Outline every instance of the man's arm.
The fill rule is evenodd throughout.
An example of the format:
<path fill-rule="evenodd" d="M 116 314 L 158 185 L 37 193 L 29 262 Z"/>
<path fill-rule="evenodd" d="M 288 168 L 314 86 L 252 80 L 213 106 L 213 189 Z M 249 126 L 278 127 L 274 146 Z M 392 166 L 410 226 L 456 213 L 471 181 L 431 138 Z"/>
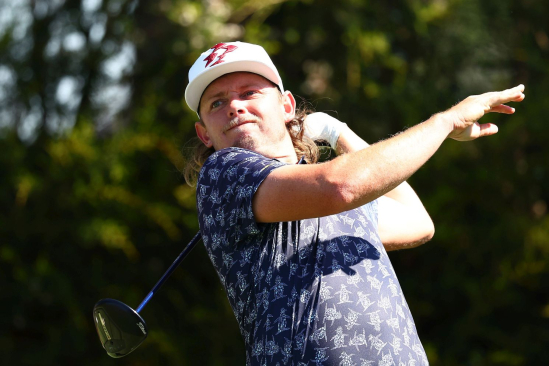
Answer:
<path fill-rule="evenodd" d="M 430 217 L 416 193 L 407 182 L 402 182 L 401 184 L 378 199 L 378 233 L 387 251 L 415 247 L 420 245 L 426 242 L 432 238 L 434 234 L 434 225 Z M 370 146 L 364 140 L 354 133 L 351 129 L 344 127 L 337 142 L 337 151 L 338 155 L 355 152 Z"/>
<path fill-rule="evenodd" d="M 257 222 L 271 222 L 290 221 L 325 216 L 353 209 L 369 202 L 391 191 L 407 179 L 433 155 L 446 138 L 466 141 L 497 133 L 497 126 L 490 124 L 480 124 L 476 122 L 485 114 L 491 112 L 510 114 L 514 113 L 514 109 L 503 104 L 512 101 L 520 101 L 524 100 L 523 85 L 500 92 L 494 92 L 470 97 L 445 112 L 434 115 L 429 119 L 393 137 L 356 152 L 342 155 L 327 163 L 311 165 L 295 165 L 280 167 L 268 175 L 253 196 L 253 210 Z"/>

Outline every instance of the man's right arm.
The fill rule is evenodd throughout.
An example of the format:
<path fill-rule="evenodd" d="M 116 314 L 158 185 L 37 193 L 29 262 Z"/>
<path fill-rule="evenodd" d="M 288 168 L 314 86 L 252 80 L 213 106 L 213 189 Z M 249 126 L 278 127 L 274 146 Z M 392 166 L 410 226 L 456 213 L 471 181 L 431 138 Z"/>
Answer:
<path fill-rule="evenodd" d="M 524 100 L 523 85 L 500 92 L 494 92 L 470 97 L 445 112 L 434 115 L 429 119 L 389 139 L 377 143 L 357 152 L 342 155 L 331 161 L 322 164 L 283 166 L 271 172 L 259 187 L 253 198 L 253 209 L 256 222 L 270 222 L 291 221 L 335 214 L 361 206 L 389 192 L 412 175 L 418 169 L 434 154 L 446 138 L 467 141 L 497 133 L 497 127 L 492 124 L 478 124 L 477 122 L 485 113 L 492 112 L 511 114 L 515 110 L 503 104 L 512 101 L 520 101 Z"/>

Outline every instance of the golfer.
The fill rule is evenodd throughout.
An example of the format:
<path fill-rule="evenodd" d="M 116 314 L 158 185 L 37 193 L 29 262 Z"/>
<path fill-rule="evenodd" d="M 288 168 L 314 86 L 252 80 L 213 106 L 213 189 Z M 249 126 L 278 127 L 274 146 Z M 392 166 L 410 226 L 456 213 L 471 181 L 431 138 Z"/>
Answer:
<path fill-rule="evenodd" d="M 339 121 L 321 113 L 307 115 L 297 110 L 293 93 L 285 90 L 277 69 L 263 48 L 252 44 L 234 42 L 217 44 L 202 54 L 191 68 L 185 98 L 190 108 L 197 113 L 196 132 L 201 143 L 187 172 L 190 180 L 196 171 L 197 201 L 200 229 L 206 249 L 225 289 L 245 343 L 247 365 L 339 366 L 366 365 L 428 365 L 428 361 L 402 290 L 387 254 L 388 250 L 417 246 L 433 238 L 434 226 L 418 197 L 405 181 L 430 158 L 447 138 L 466 141 L 497 133 L 496 125 L 476 122 L 485 114 L 491 112 L 511 114 L 515 111 L 504 103 L 524 100 L 524 86 L 470 97 L 453 107 L 393 137 L 370 146 Z M 329 162 L 317 164 L 318 150 L 313 140 L 326 140 L 340 155 Z"/>

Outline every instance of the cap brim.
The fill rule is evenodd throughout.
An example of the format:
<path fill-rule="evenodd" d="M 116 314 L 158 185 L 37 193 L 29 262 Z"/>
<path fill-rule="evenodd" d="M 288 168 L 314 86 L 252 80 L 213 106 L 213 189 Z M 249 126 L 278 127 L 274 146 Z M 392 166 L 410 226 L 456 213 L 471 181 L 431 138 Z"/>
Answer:
<path fill-rule="evenodd" d="M 197 111 L 202 95 L 211 82 L 224 75 L 235 72 L 248 72 L 257 74 L 262 76 L 279 86 L 279 87 L 283 93 L 281 80 L 279 78 L 267 64 L 259 61 L 250 61 L 236 60 L 232 62 L 227 62 L 216 66 L 198 76 L 191 82 L 188 85 L 185 92 L 185 99 L 190 108 L 194 111 L 198 113 Z"/>

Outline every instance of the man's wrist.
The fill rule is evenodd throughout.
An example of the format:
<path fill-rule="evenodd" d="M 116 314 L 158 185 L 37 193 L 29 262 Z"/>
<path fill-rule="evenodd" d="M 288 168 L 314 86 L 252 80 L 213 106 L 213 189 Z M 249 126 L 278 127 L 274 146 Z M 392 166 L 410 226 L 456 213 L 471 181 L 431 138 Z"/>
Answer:
<path fill-rule="evenodd" d="M 435 126 L 443 130 L 445 134 L 446 138 L 449 138 L 454 129 L 454 122 L 455 116 L 453 111 L 449 110 L 437 113 L 430 118 Z"/>

